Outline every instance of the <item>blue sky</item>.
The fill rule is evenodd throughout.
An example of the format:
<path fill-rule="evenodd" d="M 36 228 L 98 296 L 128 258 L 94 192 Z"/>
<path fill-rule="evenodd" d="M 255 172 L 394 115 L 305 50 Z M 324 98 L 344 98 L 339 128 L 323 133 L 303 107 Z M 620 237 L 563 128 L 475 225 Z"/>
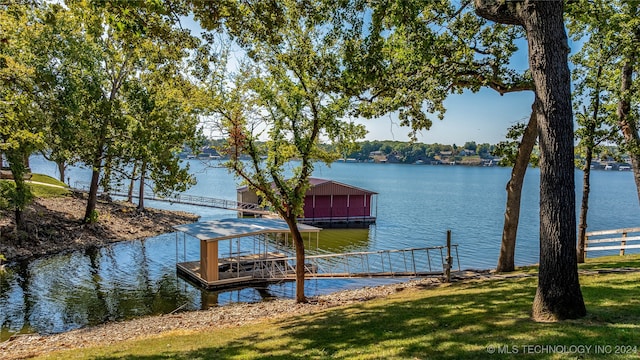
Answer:
<path fill-rule="evenodd" d="M 533 100 L 533 92 L 512 93 L 501 96 L 492 89 L 483 89 L 477 93 L 466 92 L 459 95 L 452 95 L 446 100 L 445 105 L 447 110 L 442 121 L 433 116 L 433 124 L 430 130 L 418 132 L 418 141 L 429 144 L 434 143 L 463 145 L 466 141 L 474 141 L 479 144 L 484 143 L 495 144 L 504 140 L 508 127 L 517 122 L 528 121 Z M 392 115 L 372 120 L 358 120 L 354 122 L 364 124 L 368 130 L 367 140 L 389 140 L 408 141 L 409 128 L 400 127 L 395 117 Z"/>

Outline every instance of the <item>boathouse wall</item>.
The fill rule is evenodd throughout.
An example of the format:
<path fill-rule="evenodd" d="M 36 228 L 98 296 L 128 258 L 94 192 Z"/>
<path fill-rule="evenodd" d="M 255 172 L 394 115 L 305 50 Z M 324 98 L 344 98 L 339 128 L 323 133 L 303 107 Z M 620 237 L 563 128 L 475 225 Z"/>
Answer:
<path fill-rule="evenodd" d="M 372 197 L 378 193 L 349 185 L 333 181 L 314 178 L 310 178 L 310 186 L 306 194 L 303 208 L 305 221 L 312 221 L 316 219 L 338 219 L 347 220 L 351 219 L 374 218 L 372 214 Z M 242 187 L 238 189 L 238 201 L 253 203 L 257 203 L 257 197 L 254 192 L 246 187 Z"/>

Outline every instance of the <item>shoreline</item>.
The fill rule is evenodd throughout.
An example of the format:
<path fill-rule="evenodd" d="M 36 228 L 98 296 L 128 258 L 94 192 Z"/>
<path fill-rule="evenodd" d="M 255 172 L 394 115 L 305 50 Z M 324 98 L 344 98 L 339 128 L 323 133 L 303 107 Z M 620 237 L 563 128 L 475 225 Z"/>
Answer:
<path fill-rule="evenodd" d="M 99 200 L 95 208 L 99 215 L 97 223 L 85 224 L 81 222 L 86 204 L 85 193 L 75 192 L 67 196 L 35 199 L 23 213 L 26 231 L 15 231 L 14 215 L 10 211 L 0 210 L 0 253 L 6 257 L 6 264 L 33 260 L 40 257 L 104 246 L 118 242 L 143 239 L 174 231 L 172 226 L 198 221 L 199 216 L 191 213 L 147 208 L 142 212 L 138 212 L 135 205 L 123 201 Z"/>

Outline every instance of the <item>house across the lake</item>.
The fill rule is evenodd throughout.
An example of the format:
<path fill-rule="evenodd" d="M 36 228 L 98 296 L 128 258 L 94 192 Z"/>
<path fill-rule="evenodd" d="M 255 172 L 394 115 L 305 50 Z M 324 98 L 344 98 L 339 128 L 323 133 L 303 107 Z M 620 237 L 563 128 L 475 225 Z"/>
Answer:
<path fill-rule="evenodd" d="M 324 227 L 359 226 L 366 226 L 376 221 L 377 207 L 376 192 L 331 180 L 315 178 L 310 178 L 310 187 L 305 194 L 304 215 L 299 221 L 305 224 L 318 225 Z M 260 200 L 256 192 L 246 186 L 237 189 L 237 202 L 259 204 Z"/>

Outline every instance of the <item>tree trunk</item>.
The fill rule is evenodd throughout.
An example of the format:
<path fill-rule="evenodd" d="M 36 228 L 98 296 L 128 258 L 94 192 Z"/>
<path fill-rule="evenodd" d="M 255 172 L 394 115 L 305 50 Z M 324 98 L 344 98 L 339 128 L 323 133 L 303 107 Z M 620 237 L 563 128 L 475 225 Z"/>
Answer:
<path fill-rule="evenodd" d="M 625 62 L 622 69 L 620 90 L 621 94 L 617 109 L 617 113 L 620 129 L 624 137 L 628 153 L 629 153 L 633 170 L 635 183 L 636 183 L 638 198 L 640 203 L 640 138 L 638 132 L 638 128 L 637 121 L 631 115 L 631 96 L 633 76 L 633 64 L 635 61 L 635 54 L 633 54 L 629 60 Z"/>
<path fill-rule="evenodd" d="M 588 208 L 590 191 L 590 173 L 593 155 L 593 151 L 596 145 L 596 141 L 595 136 L 596 128 L 600 126 L 598 122 L 600 102 L 600 79 L 602 74 L 603 66 L 599 65 L 596 73 L 595 94 L 592 119 L 586 123 L 586 136 L 589 136 L 585 139 L 586 145 L 585 164 L 583 170 L 583 186 L 581 207 L 579 216 L 578 235 L 577 258 L 578 263 L 585 263 L 586 231 L 588 226 L 587 221 Z M 586 116 L 586 108 L 585 113 Z"/>
<path fill-rule="evenodd" d="M 522 25 L 527 33 L 530 68 L 538 101 L 537 120 L 541 153 L 540 170 L 540 258 L 538 286 L 533 304 L 532 319 L 539 321 L 549 321 L 582 317 L 587 313 L 582 296 L 577 271 L 576 238 L 575 188 L 574 179 L 573 126 L 569 69 L 567 56 L 569 51 L 563 18 L 564 1 L 541 1 L 527 0 L 520 2 L 506 2 L 491 0 L 475 0 L 476 12 L 487 19 L 508 24 Z"/>
<path fill-rule="evenodd" d="M 583 171 L 583 184 L 582 199 L 579 220 L 578 230 L 577 263 L 585 263 L 585 258 L 586 236 L 587 222 L 588 206 L 590 190 L 590 169 L 592 161 L 593 151 L 593 146 L 588 146 L 586 150 L 585 158 L 585 163 Z"/>
<path fill-rule="evenodd" d="M 564 2 L 560 1 L 531 1 L 524 11 L 526 14 L 523 19 L 528 38 L 530 67 L 536 88 L 536 94 L 541 106 L 538 115 L 539 136 L 541 153 L 540 170 L 540 262 L 538 286 L 533 305 L 533 319 L 540 321 L 549 321 L 578 318 L 587 314 L 581 291 L 577 270 L 577 261 L 575 249 L 576 234 L 573 126 L 570 81 L 567 56 L 569 51 L 563 19 Z"/>
<path fill-rule="evenodd" d="M 534 102 L 530 119 L 518 148 L 518 152 L 515 163 L 512 170 L 510 179 L 506 186 L 507 196 L 501 247 L 496 272 L 510 272 L 515 270 L 515 248 L 519 219 L 521 200 L 521 196 L 524 179 L 532 151 L 537 139 L 537 126 L 536 103 Z"/>
<path fill-rule="evenodd" d="M 137 172 L 138 162 L 136 161 L 135 160 L 134 165 L 131 176 L 130 183 L 128 189 L 127 201 L 132 204 L 133 204 L 133 191 L 135 183 L 136 174 Z"/>
<path fill-rule="evenodd" d="M 145 183 L 146 169 L 147 165 L 146 161 L 143 161 L 141 167 L 140 171 L 140 175 L 138 201 L 138 208 L 137 206 L 138 211 L 144 211 L 145 207 L 144 202 L 144 189 Z"/>
<path fill-rule="evenodd" d="M 88 223 L 95 221 L 94 215 L 93 214 L 95 210 L 97 202 L 97 194 L 99 185 L 100 173 L 100 160 L 96 160 L 93 165 L 92 176 L 89 191 L 87 205 L 83 222 Z"/>
<path fill-rule="evenodd" d="M 296 253 L 296 302 L 301 303 L 306 303 L 307 299 L 305 295 L 305 251 L 303 238 L 297 226 L 297 220 L 294 214 L 284 218 L 289 227 L 292 235 Z"/>
<path fill-rule="evenodd" d="M 57 161 L 56 164 L 58 169 L 59 175 L 59 181 L 64 183 L 65 182 L 66 168 L 67 167 L 65 163 L 62 161 Z M 70 186 L 71 186 L 71 184 L 67 184 Z"/>
<path fill-rule="evenodd" d="M 24 155 L 19 150 L 7 151 L 7 160 L 15 185 L 15 189 L 12 195 L 12 205 L 14 209 L 15 221 L 16 230 L 25 230 L 25 224 L 23 214 L 23 210 L 31 200 L 31 193 L 24 179 L 25 175 L 27 172 L 28 166 Z"/>

